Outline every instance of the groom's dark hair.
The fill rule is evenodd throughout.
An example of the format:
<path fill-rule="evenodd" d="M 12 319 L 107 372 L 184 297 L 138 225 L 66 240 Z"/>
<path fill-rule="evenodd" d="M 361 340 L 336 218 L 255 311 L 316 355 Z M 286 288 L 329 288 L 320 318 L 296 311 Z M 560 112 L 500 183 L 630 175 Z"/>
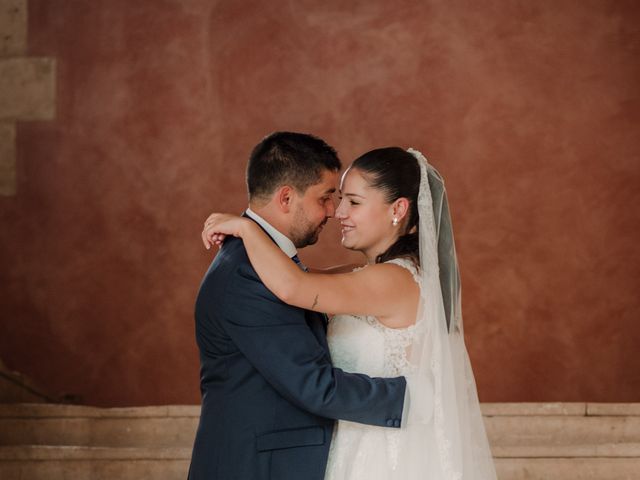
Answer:
<path fill-rule="evenodd" d="M 283 185 L 289 185 L 295 188 L 299 193 L 304 193 L 307 188 L 320 182 L 324 170 L 339 171 L 342 165 L 335 150 L 321 139 L 309 134 L 290 132 L 274 132 L 262 140 L 252 151 L 247 168 L 247 185 L 250 199 L 266 199 L 279 187 Z"/>

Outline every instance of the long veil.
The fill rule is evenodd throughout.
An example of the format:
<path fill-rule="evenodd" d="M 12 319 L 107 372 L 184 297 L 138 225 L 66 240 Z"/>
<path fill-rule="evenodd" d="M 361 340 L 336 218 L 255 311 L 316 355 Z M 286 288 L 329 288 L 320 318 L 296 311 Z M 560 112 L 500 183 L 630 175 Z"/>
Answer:
<path fill-rule="evenodd" d="M 408 349 L 410 368 L 408 379 L 409 398 L 403 416 L 404 435 L 399 450 L 397 478 L 407 480 L 496 480 L 496 473 L 483 422 L 474 378 L 464 341 L 462 320 L 460 279 L 447 197 L 443 179 L 419 151 L 409 148 L 408 152 L 415 156 L 420 165 L 421 179 L 418 201 L 420 252 L 420 271 L 421 296 L 414 339 Z"/>

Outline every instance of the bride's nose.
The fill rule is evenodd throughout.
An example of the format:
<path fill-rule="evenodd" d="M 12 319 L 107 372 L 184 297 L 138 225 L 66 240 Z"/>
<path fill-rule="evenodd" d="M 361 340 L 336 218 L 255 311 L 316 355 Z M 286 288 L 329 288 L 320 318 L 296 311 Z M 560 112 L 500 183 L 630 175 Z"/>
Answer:
<path fill-rule="evenodd" d="M 342 199 L 339 204 L 338 207 L 335 212 L 335 218 L 339 219 L 343 219 L 347 217 L 346 207 L 345 204 L 344 199 Z"/>

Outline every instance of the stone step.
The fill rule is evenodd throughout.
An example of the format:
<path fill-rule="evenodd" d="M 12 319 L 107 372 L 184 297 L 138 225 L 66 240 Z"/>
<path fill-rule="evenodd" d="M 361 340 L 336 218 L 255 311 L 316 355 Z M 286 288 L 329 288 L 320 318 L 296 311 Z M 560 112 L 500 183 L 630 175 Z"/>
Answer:
<path fill-rule="evenodd" d="M 169 418 L 85 418 L 41 419 L 36 421 L 28 419 L 0 419 L 0 445 L 76 445 L 99 446 L 125 446 L 186 447 L 193 444 L 199 418 L 185 417 L 171 417 Z"/>
<path fill-rule="evenodd" d="M 507 446 L 528 445 L 602 444 L 613 443 L 640 443 L 640 417 L 607 416 L 591 417 L 565 416 L 507 416 L 503 417 L 484 417 L 487 434 L 492 445 L 503 445 Z"/>
<path fill-rule="evenodd" d="M 25 445 L 23 446 L 6 446 L 0 447 L 0 461 L 14 460 L 19 461 L 46 461 L 50 460 L 63 461 L 99 460 L 125 460 L 129 461 L 146 460 L 189 460 L 191 455 L 191 449 L 187 448 L 167 447 L 152 448 L 148 447 L 101 447 Z"/>
<path fill-rule="evenodd" d="M 0 405 L 0 445 L 55 445 L 177 447 L 191 447 L 195 435 L 200 411 L 199 406 L 176 406 L 117 408 L 101 408 L 67 405 L 35 404 Z M 483 404 L 485 423 L 490 442 L 495 447 L 522 447 L 576 445 L 603 445 L 621 443 L 640 443 L 640 411 L 635 404 L 618 405 L 614 404 Z"/>
<path fill-rule="evenodd" d="M 200 413 L 200 406 L 167 406 L 155 407 L 111 408 L 107 409 L 91 407 L 65 405 L 23 404 L 21 405 L 0 405 L 0 445 L 58 445 L 103 446 L 190 447 L 193 443 Z"/>
<path fill-rule="evenodd" d="M 535 403 L 521 402 L 515 403 L 481 403 L 481 409 L 484 416 L 556 416 L 560 415 L 565 416 L 640 416 L 640 403 L 612 403 L 568 402 L 539 402 Z"/>
<path fill-rule="evenodd" d="M 18 419 L 0 418 L 0 445 L 21 445 L 30 444 L 53 445 L 140 446 L 186 447 L 192 445 L 198 422 L 198 417 L 104 417 L 92 418 L 83 417 L 79 418 L 62 418 Z M 579 444 L 640 443 L 640 418 L 601 417 L 576 419 L 570 418 L 539 418 L 525 417 L 497 418 L 484 418 L 491 446 L 518 446 Z"/>
<path fill-rule="evenodd" d="M 0 418 L 15 417 L 25 418 L 92 417 L 134 417 L 199 416 L 201 408 L 197 405 L 177 405 L 113 408 L 104 408 L 78 405 L 43 403 L 15 403 L 13 404 L 0 404 Z M 481 403 L 483 417 L 541 416 L 575 416 L 579 417 L 590 416 L 640 416 L 640 403 L 562 403 L 558 402 L 536 403 Z"/>
<path fill-rule="evenodd" d="M 635 458 L 640 460 L 640 443 L 611 443 L 607 444 L 597 444 L 543 445 L 509 446 L 498 446 L 492 445 L 491 449 L 494 458 L 593 458 L 597 457 L 610 458 Z"/>
<path fill-rule="evenodd" d="M 186 478 L 191 450 L 184 448 L 136 448 L 14 446 L 0 448 L 0 479 L 40 480 L 66 480 L 71 478 L 75 480 L 132 479 L 177 480 Z M 536 458 L 515 458 L 505 457 L 495 458 L 499 480 L 637 480 L 640 469 L 640 458 L 636 456 L 612 455 L 611 451 L 602 452 L 597 456 L 582 457 L 585 452 L 565 450 L 563 456 Z"/>
<path fill-rule="evenodd" d="M 138 417 L 191 416 L 197 417 L 200 413 L 200 405 L 176 405 L 112 408 L 104 408 L 78 405 L 43 403 L 14 403 L 12 404 L 0 404 L 0 418 L 13 417 L 42 417 L 46 418 L 55 417 L 119 417 L 123 416 Z M 541 416 L 640 416 L 640 403 L 563 403 L 559 402 L 535 403 L 481 403 L 481 409 L 484 417 Z"/>
<path fill-rule="evenodd" d="M 583 458 L 579 459 L 565 458 L 548 458 L 528 459 L 496 459 L 496 468 L 499 480 L 639 480 L 640 462 L 637 458 Z"/>
<path fill-rule="evenodd" d="M 169 448 L 125 448 L 48 446 L 22 446 L 20 447 L 0 447 L 0 478 L 4 480 L 116 480 L 184 480 L 187 476 L 191 449 Z"/>
<path fill-rule="evenodd" d="M 0 404 L 0 418 L 64 418 L 75 417 L 98 418 L 128 417 L 133 418 L 164 417 L 198 417 L 200 413 L 200 405 L 175 405 L 117 408 L 104 408 L 78 405 L 37 403 L 21 403 L 19 404 Z"/>
<path fill-rule="evenodd" d="M 164 459 L 181 460 L 190 459 L 192 448 L 174 447 L 120 447 L 66 446 L 28 445 L 0 446 L 0 461 L 15 460 L 31 460 L 35 461 L 48 460 L 103 460 L 108 459 L 119 460 Z M 571 445 L 559 447 L 555 446 L 526 448 L 527 447 L 497 447 L 491 449 L 495 459 L 539 458 L 630 458 L 640 459 L 640 444 L 609 444 L 600 446 L 584 445 Z"/>

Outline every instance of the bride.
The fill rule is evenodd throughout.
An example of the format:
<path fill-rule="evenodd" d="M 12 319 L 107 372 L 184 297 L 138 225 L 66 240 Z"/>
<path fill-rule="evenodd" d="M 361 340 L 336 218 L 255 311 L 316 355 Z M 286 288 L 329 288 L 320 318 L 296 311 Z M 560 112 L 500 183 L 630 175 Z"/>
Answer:
<path fill-rule="evenodd" d="M 365 373 L 371 376 L 406 376 L 409 393 L 400 430 L 338 421 L 331 446 L 325 479 L 330 480 L 449 480 L 494 480 L 496 475 L 482 419 L 473 375 L 464 343 L 461 312 L 459 275 L 447 198 L 442 178 L 419 151 L 390 147 L 371 151 L 356 159 L 342 177 L 340 188 L 341 200 L 335 214 L 342 226 L 342 246 L 365 254 L 367 264 L 344 274 L 342 269 L 321 270 L 298 268 L 255 223 L 246 218 L 225 214 L 211 214 L 202 235 L 206 246 L 222 243 L 226 235 L 241 237 L 253 266 L 265 285 L 285 303 L 333 315 L 327 332 L 334 365 L 346 371 Z"/>

